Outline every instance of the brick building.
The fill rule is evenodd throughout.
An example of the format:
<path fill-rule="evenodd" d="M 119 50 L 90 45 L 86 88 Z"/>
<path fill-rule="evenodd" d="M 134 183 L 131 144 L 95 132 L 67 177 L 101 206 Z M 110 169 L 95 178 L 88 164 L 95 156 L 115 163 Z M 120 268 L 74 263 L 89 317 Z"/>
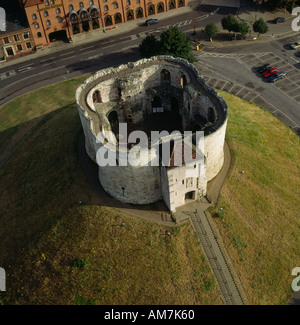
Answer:
<path fill-rule="evenodd" d="M 10 59 L 32 52 L 34 45 L 34 41 L 31 34 L 31 30 L 28 24 L 26 16 L 24 12 L 19 4 L 18 0 L 1 0 L 1 7 L 5 9 L 6 15 L 6 31 L 0 31 L 0 60 L 5 59 Z"/>
<path fill-rule="evenodd" d="M 35 44 L 39 48 L 44 46 L 57 39 L 71 39 L 73 35 L 98 29 L 107 28 L 130 21 L 145 18 L 163 12 L 186 6 L 188 0 L 80 0 L 23 0 L 24 7 Z"/>

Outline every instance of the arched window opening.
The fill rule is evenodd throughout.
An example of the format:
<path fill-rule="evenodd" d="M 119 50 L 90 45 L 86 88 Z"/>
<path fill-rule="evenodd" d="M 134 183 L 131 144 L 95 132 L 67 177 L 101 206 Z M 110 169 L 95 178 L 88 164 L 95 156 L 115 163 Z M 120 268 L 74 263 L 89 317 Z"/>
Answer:
<path fill-rule="evenodd" d="M 111 111 L 108 115 L 108 119 L 112 129 L 116 128 L 114 127 L 117 126 L 119 122 L 118 115 L 116 111 Z"/>
<path fill-rule="evenodd" d="M 157 13 L 165 12 L 164 11 L 164 3 L 163 2 L 159 2 L 157 5 Z"/>
<path fill-rule="evenodd" d="M 214 123 L 216 118 L 214 109 L 211 107 L 209 107 L 208 110 L 208 122 L 213 123 Z"/>
<path fill-rule="evenodd" d="M 154 15 L 155 13 L 155 8 L 153 4 L 150 4 L 148 7 L 148 15 Z"/>
<path fill-rule="evenodd" d="M 175 9 L 176 7 L 176 5 L 175 0 L 170 0 L 169 3 L 169 10 Z"/>
<path fill-rule="evenodd" d="M 112 21 L 112 17 L 110 15 L 106 15 L 108 16 L 105 16 L 104 20 L 105 24 L 105 26 L 109 26 L 113 24 Z"/>
<path fill-rule="evenodd" d="M 89 13 L 85 10 L 83 10 L 80 14 L 80 18 L 81 20 L 85 20 L 89 19 L 88 14 Z"/>
<path fill-rule="evenodd" d="M 185 75 L 183 73 L 181 76 L 181 85 L 182 89 L 187 83 L 187 80 Z"/>
<path fill-rule="evenodd" d="M 94 92 L 92 96 L 93 98 L 93 102 L 96 103 L 102 103 L 102 100 L 101 95 L 99 90 L 98 90 L 94 91 Z"/>
<path fill-rule="evenodd" d="M 122 17 L 121 13 L 116 13 L 114 16 L 115 24 L 122 23 Z"/>
<path fill-rule="evenodd" d="M 143 16 L 143 9 L 140 7 L 136 9 L 136 17 L 139 18 L 143 18 L 144 14 Z"/>
<path fill-rule="evenodd" d="M 78 17 L 76 13 L 72 13 L 70 16 L 70 21 L 73 22 L 77 22 L 78 21 Z"/>
<path fill-rule="evenodd" d="M 185 0 L 178 0 L 178 7 L 182 7 L 185 6 Z"/>
<path fill-rule="evenodd" d="M 160 97 L 156 96 L 152 99 L 152 108 L 162 107 L 160 106 L 162 106 L 161 99 Z"/>
<path fill-rule="evenodd" d="M 164 68 L 161 72 L 161 80 L 162 82 L 166 81 L 170 82 L 171 80 L 171 76 L 169 71 L 165 69 Z"/>
<path fill-rule="evenodd" d="M 134 15 L 133 10 L 128 10 L 126 14 L 127 20 L 128 21 L 133 20 L 134 19 Z"/>

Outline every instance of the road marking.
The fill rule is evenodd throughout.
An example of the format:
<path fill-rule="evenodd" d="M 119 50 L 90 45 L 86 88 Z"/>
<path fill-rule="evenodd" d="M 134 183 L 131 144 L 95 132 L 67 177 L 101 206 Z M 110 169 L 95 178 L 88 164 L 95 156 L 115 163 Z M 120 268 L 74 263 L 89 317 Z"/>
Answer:
<path fill-rule="evenodd" d="M 57 59 L 54 57 L 50 57 L 52 58 L 45 59 L 40 61 L 40 63 L 45 62 L 50 60 Z"/>
<path fill-rule="evenodd" d="M 123 51 L 133 48 L 136 48 L 136 45 L 130 45 L 132 46 L 125 47 L 120 50 Z"/>
<path fill-rule="evenodd" d="M 64 53 L 65 54 L 60 54 L 60 56 L 64 56 L 75 53 L 73 50 L 72 52 Z"/>
<path fill-rule="evenodd" d="M 101 49 L 105 49 L 109 48 L 113 46 L 115 46 L 115 44 L 111 44 L 113 45 L 104 46 L 106 47 L 101 47 Z"/>
<path fill-rule="evenodd" d="M 297 63 L 298 63 L 300 62 L 291 56 L 289 57 Z"/>
<path fill-rule="evenodd" d="M 85 54 L 94 52 L 99 50 L 99 48 L 96 49 L 88 51 L 85 52 Z"/>
<path fill-rule="evenodd" d="M 26 67 L 22 69 L 21 68 L 17 70 L 19 71 L 17 72 L 23 73 L 33 69 L 35 69 L 35 67 L 29 66 L 27 67 Z"/>
<path fill-rule="evenodd" d="M 0 75 L 0 79 L 3 80 L 13 76 L 16 75 L 16 71 L 15 70 L 11 70 L 4 73 L 1 73 Z"/>
<path fill-rule="evenodd" d="M 30 66 L 34 65 L 34 63 L 30 63 L 32 64 L 29 64 L 25 66 L 19 68 L 19 70 L 24 69 L 22 68 L 26 68 Z"/>
<path fill-rule="evenodd" d="M 105 44 L 110 43 L 115 41 L 113 40 L 109 40 L 111 41 L 102 42 L 102 44 Z"/>
<path fill-rule="evenodd" d="M 87 47 L 79 49 L 80 51 L 84 51 L 88 49 L 94 48 L 94 46 L 91 46 Z"/>
<path fill-rule="evenodd" d="M 68 60 L 72 58 L 78 57 L 75 55 L 73 56 L 62 59 L 61 60 L 61 61 Z"/>
<path fill-rule="evenodd" d="M 103 56 L 103 53 L 98 54 L 93 56 L 88 57 L 87 60 L 89 60 L 95 59 L 99 57 Z M 86 60 L 87 59 L 80 59 L 82 60 Z"/>
<path fill-rule="evenodd" d="M 198 20 L 201 20 L 206 18 L 210 15 L 206 14 L 201 16 L 200 16 L 194 19 Z"/>
<path fill-rule="evenodd" d="M 176 27 L 181 27 L 187 25 L 191 23 L 191 20 L 186 20 L 188 21 L 184 21 L 177 23 L 174 24 L 173 27 L 178 26 Z"/>

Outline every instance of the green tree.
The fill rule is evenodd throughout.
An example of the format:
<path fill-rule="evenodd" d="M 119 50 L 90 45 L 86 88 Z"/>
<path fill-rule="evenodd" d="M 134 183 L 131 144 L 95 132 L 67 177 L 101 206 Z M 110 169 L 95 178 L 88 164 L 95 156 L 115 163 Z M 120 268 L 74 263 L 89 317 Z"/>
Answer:
<path fill-rule="evenodd" d="M 267 23 L 262 19 L 264 18 L 260 18 L 254 22 L 253 27 L 254 32 L 258 33 L 258 35 L 259 37 L 259 34 L 263 34 L 267 32 L 268 32 L 269 29 Z"/>
<path fill-rule="evenodd" d="M 139 50 L 142 57 L 145 58 L 150 58 L 151 56 L 155 56 L 159 54 L 160 52 L 160 44 L 159 40 L 156 39 L 154 35 L 149 35 L 143 40 L 139 46 Z"/>
<path fill-rule="evenodd" d="M 209 37 L 210 41 L 212 41 L 213 37 L 215 37 L 217 35 L 218 31 L 218 29 L 215 23 L 211 22 L 212 23 L 208 23 L 205 27 L 205 32 L 208 37 Z"/>
<path fill-rule="evenodd" d="M 237 18 L 231 14 L 228 15 L 222 19 L 221 23 L 224 30 L 228 30 L 229 32 L 233 31 L 237 32 L 238 30 L 238 23 L 239 25 Z"/>
<path fill-rule="evenodd" d="M 248 22 L 243 21 L 239 23 L 238 26 L 238 32 L 244 37 L 249 31 L 249 27 L 247 23 Z"/>
<path fill-rule="evenodd" d="M 160 37 L 160 54 L 166 55 L 170 55 L 176 57 L 180 57 L 187 60 L 192 63 L 196 61 L 196 60 L 192 52 L 191 42 L 181 30 L 177 27 L 171 27 L 163 32 Z"/>

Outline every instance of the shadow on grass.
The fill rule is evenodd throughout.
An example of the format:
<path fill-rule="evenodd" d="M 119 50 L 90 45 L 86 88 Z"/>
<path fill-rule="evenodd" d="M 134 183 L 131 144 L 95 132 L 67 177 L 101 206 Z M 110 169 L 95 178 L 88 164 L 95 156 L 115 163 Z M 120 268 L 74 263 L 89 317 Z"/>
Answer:
<path fill-rule="evenodd" d="M 0 133 L 0 140 L 5 142 L 2 166 L 0 172 L 0 177 L 2 186 L 0 194 L 0 236 L 2 244 L 0 248 L 0 260 L 6 265 L 12 262 L 12 258 L 20 253 L 21 249 L 31 243 L 38 241 L 41 235 L 50 228 L 54 226 L 67 211 L 83 205 L 98 205 L 112 208 L 128 210 L 134 215 L 149 214 L 162 211 L 167 213 L 167 209 L 161 201 L 147 206 L 137 206 L 122 203 L 109 196 L 101 187 L 98 177 L 98 167 L 86 154 L 82 129 L 76 103 L 68 105 Z M 155 218 L 160 218 L 159 212 Z"/>

